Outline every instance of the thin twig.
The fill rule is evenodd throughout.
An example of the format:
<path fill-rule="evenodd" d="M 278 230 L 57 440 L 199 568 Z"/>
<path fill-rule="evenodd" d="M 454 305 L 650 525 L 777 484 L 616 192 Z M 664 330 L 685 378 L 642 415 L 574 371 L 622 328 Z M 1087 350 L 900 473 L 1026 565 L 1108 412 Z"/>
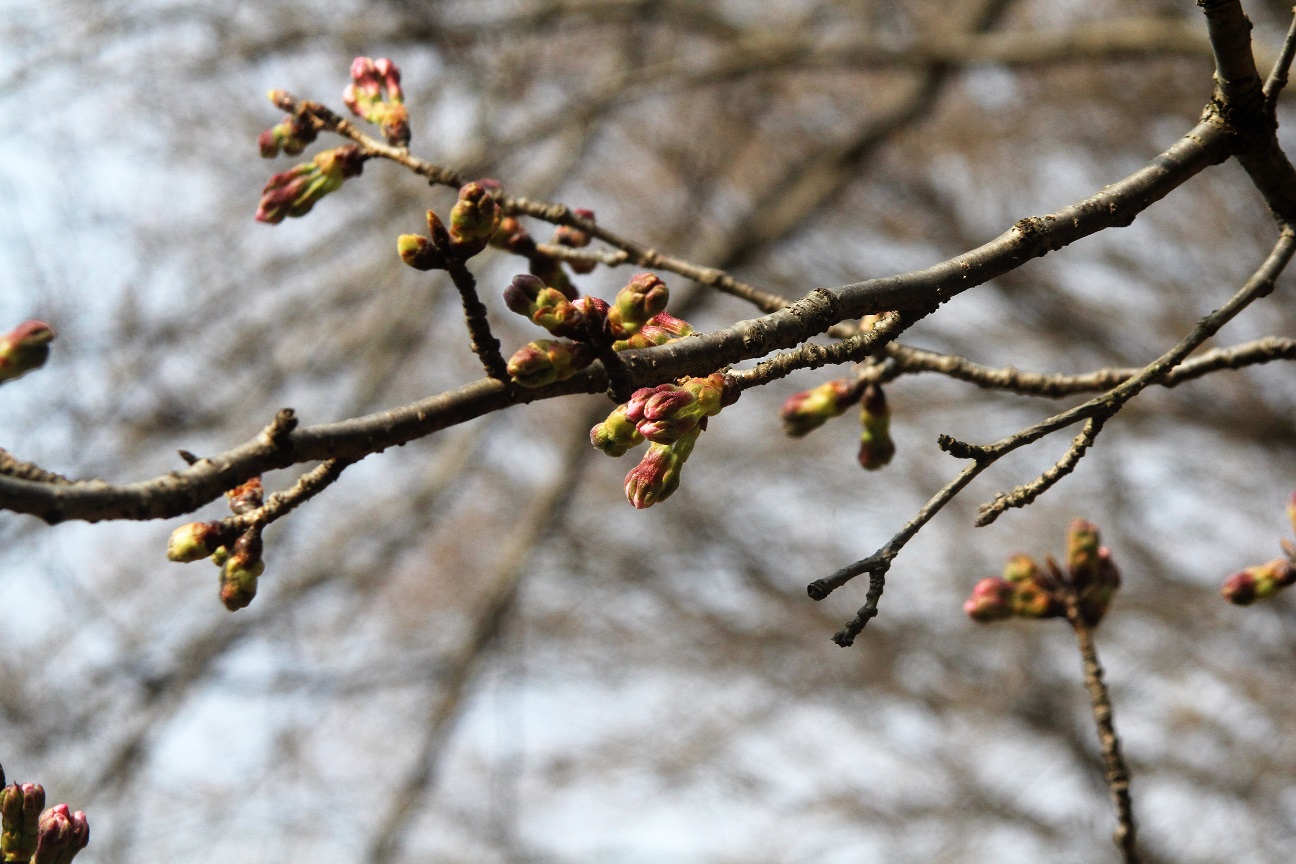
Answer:
<path fill-rule="evenodd" d="M 263 528 L 284 516 L 335 482 L 341 474 L 354 461 L 331 459 L 319 465 L 302 475 L 292 487 L 268 496 L 262 506 L 243 514 L 226 518 L 221 522 L 232 534 L 241 533 L 251 528 Z"/>
<path fill-rule="evenodd" d="M 1121 743 L 1115 729 L 1113 710 L 1091 629 L 1083 620 L 1073 586 L 1065 581 L 1063 588 L 1067 619 L 1074 631 L 1081 656 L 1085 685 L 1089 695 L 1105 772 L 1105 779 L 1117 814 L 1117 827 L 1112 838 L 1121 854 L 1124 864 L 1138 864 L 1139 859 L 1136 847 L 1136 830 L 1130 786 L 1130 774 L 1121 750 Z"/>
<path fill-rule="evenodd" d="M 1016 487 L 1011 492 L 997 494 L 992 501 L 981 506 L 975 525 L 980 528 L 991 524 L 1007 509 L 1026 507 L 1073 470 L 1083 456 L 1094 443 L 1107 418 L 1103 417 L 1090 417 L 1062 458 L 1033 481 Z"/>
<path fill-rule="evenodd" d="M 471 348 L 481 361 L 484 368 L 489 377 L 506 384 L 510 382 L 507 366 L 501 354 L 501 343 L 492 333 L 487 316 L 487 310 L 477 294 L 475 277 L 462 261 L 454 260 L 448 262 L 447 270 L 461 297 L 467 327 L 469 332 Z"/>
<path fill-rule="evenodd" d="M 1279 55 L 1270 72 L 1263 87 L 1265 98 L 1265 111 L 1272 115 L 1275 110 L 1277 101 L 1283 89 L 1287 84 L 1289 70 L 1296 52 L 1296 10 L 1294 10 L 1293 19 L 1282 45 Z"/>

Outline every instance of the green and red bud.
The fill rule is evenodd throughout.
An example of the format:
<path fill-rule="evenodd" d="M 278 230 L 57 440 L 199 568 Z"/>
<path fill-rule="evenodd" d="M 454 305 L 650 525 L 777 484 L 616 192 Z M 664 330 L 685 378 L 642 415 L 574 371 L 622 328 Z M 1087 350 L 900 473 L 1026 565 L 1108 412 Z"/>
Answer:
<path fill-rule="evenodd" d="M 405 264 L 417 270 L 424 271 L 436 269 L 445 269 L 448 262 L 443 253 L 435 247 L 427 237 L 415 234 L 405 234 L 398 237 L 397 244 L 398 255 Z"/>
<path fill-rule="evenodd" d="M 636 424 L 627 417 L 627 405 L 622 405 L 613 410 L 605 421 L 594 426 L 591 431 L 590 438 L 594 447 L 609 456 L 618 457 L 623 455 L 632 447 L 637 445 L 645 440 L 638 430 Z"/>
<path fill-rule="evenodd" d="M 179 563 L 187 563 L 204 559 L 209 557 L 226 542 L 224 527 L 220 521 L 190 522 L 175 529 L 168 540 L 167 555 L 169 560 Z"/>
<path fill-rule="evenodd" d="M 357 145 L 347 145 L 318 153 L 310 162 L 298 164 L 287 171 L 273 175 L 264 188 L 255 218 L 259 221 L 275 224 L 287 217 L 299 217 L 307 214 L 320 199 L 340 188 L 346 179 L 362 173 L 365 159 Z"/>
<path fill-rule="evenodd" d="M 1063 600 L 1054 592 L 1037 580 L 1030 580 L 1013 584 L 1012 610 L 1013 616 L 1030 619 L 1040 619 L 1065 616 L 1065 605 Z"/>
<path fill-rule="evenodd" d="M 449 234 L 453 244 L 462 257 L 470 257 L 482 251 L 497 232 L 502 220 L 502 211 L 491 191 L 491 184 L 478 181 L 465 184 L 460 190 L 458 200 L 450 212 Z"/>
<path fill-rule="evenodd" d="M 505 303 L 510 310 L 526 317 L 557 336 L 577 337 L 583 334 L 585 318 L 561 291 L 547 286 L 536 276 L 529 274 L 518 274 L 503 292 Z"/>
<path fill-rule="evenodd" d="M 687 378 L 682 385 L 664 384 L 635 391 L 626 405 L 626 418 L 636 426 L 640 434 L 651 442 L 669 444 L 700 425 L 707 417 L 716 415 L 724 407 L 736 399 L 738 391 L 721 372 L 702 378 Z"/>
<path fill-rule="evenodd" d="M 1081 617 L 1089 626 L 1096 626 L 1105 615 L 1116 592 L 1121 584 L 1121 578 L 1118 570 L 1107 547 L 1099 547 L 1097 554 L 1098 561 L 1094 577 L 1086 584 L 1076 583 L 1078 605 Z"/>
<path fill-rule="evenodd" d="M 258 475 L 225 492 L 229 509 L 236 515 L 240 515 L 262 507 L 264 494 L 264 488 L 261 477 Z"/>
<path fill-rule="evenodd" d="M 48 324 L 42 321 L 31 319 L 20 324 L 0 339 L 0 383 L 14 380 L 29 372 L 41 368 L 47 360 L 50 352 L 50 343 L 56 336 L 54 329 Z"/>
<path fill-rule="evenodd" d="M 42 785 L 29 783 L 23 784 L 14 783 L 0 789 L 0 862 L 27 862 L 35 851 L 38 840 L 40 814 L 45 806 L 45 793 Z"/>
<path fill-rule="evenodd" d="M 71 812 L 67 804 L 61 803 L 40 814 L 37 845 L 29 864 L 69 864 L 89 842 L 89 826 L 83 811 Z"/>
<path fill-rule="evenodd" d="M 535 340 L 514 353 L 507 365 L 508 373 L 516 383 L 524 387 L 538 387 L 570 378 L 575 372 L 590 365 L 595 358 L 592 350 L 587 344 L 575 342 L 547 340 Z"/>
<path fill-rule="evenodd" d="M 1013 584 L 998 577 L 988 577 L 981 580 L 975 585 L 972 593 L 963 605 L 964 612 L 974 620 L 984 623 L 1008 618 L 1013 615 L 1013 598 L 1015 593 Z"/>
<path fill-rule="evenodd" d="M 1019 553 L 1010 557 L 1005 564 L 1003 572 L 1003 578 L 1012 583 L 1020 583 L 1038 581 L 1043 577 L 1043 570 L 1034 559 L 1027 555 Z"/>
<path fill-rule="evenodd" d="M 1221 592 L 1228 601 L 1237 605 L 1248 605 L 1259 599 L 1264 599 L 1273 595 L 1296 582 L 1296 567 L 1288 559 L 1276 559 L 1265 564 L 1253 566 L 1234 574 L 1224 581 Z"/>
<path fill-rule="evenodd" d="M 288 114 L 282 122 L 260 133 L 257 139 L 261 157 L 269 159 L 277 157 L 281 151 L 286 155 L 295 156 L 303 152 L 305 148 L 317 138 L 317 130 L 306 118 Z"/>
<path fill-rule="evenodd" d="M 855 387 L 851 381 L 839 379 L 826 382 L 812 389 L 796 393 L 788 397 L 781 407 L 780 414 L 784 432 L 791 437 L 801 437 L 818 428 L 828 420 L 844 413 L 856 400 Z"/>
<path fill-rule="evenodd" d="M 232 612 L 250 605 L 256 594 L 258 577 L 263 574 L 265 567 L 262 557 L 263 546 L 259 529 L 253 528 L 244 533 L 235 543 L 232 551 L 222 565 L 219 583 L 219 592 L 222 603 Z"/>
<path fill-rule="evenodd" d="M 702 429 L 696 426 L 669 444 L 652 443 L 640 463 L 630 470 L 625 479 L 625 490 L 627 498 L 636 509 L 643 509 L 665 500 L 678 489 L 683 465 L 690 455 Z"/>
<path fill-rule="evenodd" d="M 881 386 L 871 383 L 865 388 L 861 397 L 861 408 L 860 412 L 861 434 L 858 461 L 863 468 L 870 471 L 880 469 L 891 461 L 895 453 L 895 446 L 889 431 L 891 413 Z"/>
<path fill-rule="evenodd" d="M 627 338 L 637 333 L 657 315 L 665 310 L 669 297 L 669 289 L 659 277 L 651 273 L 640 273 L 633 277 L 629 283 L 619 291 L 612 305 L 608 316 L 615 335 L 621 338 Z"/>
<path fill-rule="evenodd" d="M 399 69 L 391 60 L 384 58 L 375 61 L 365 57 L 356 57 L 351 67 L 352 83 L 344 89 L 343 101 L 355 115 L 379 127 L 386 141 L 396 147 L 406 147 L 410 139 L 408 112 L 403 103 Z M 387 100 L 383 101 L 382 92 L 385 87 Z"/>
<path fill-rule="evenodd" d="M 1075 519 L 1068 529 L 1066 564 L 1072 581 L 1079 590 L 1094 581 L 1098 577 L 1100 543 L 1098 529 L 1093 524 L 1082 519 Z"/>
<path fill-rule="evenodd" d="M 663 312 L 653 317 L 640 331 L 626 339 L 619 340 L 613 343 L 613 350 L 618 351 L 653 347 L 670 343 L 693 333 L 693 328 L 686 322 Z"/>
<path fill-rule="evenodd" d="M 522 253 L 532 242 L 529 234 L 516 217 L 507 215 L 502 217 L 496 233 L 490 241 L 492 246 L 514 253 Z"/>

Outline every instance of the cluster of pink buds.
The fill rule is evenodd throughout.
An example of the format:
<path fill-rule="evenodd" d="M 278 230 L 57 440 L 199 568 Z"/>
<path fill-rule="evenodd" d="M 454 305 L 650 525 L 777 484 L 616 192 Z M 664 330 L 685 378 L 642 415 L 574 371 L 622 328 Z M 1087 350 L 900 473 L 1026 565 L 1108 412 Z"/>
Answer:
<path fill-rule="evenodd" d="M 1265 564 L 1248 567 L 1228 577 L 1221 588 L 1221 593 L 1228 601 L 1237 605 L 1249 605 L 1258 600 L 1267 598 L 1296 583 L 1296 544 L 1284 538 L 1280 543 L 1287 557 L 1273 560 Z M 1294 531 L 1296 531 L 1296 492 L 1292 492 L 1287 505 L 1287 515 Z"/>
<path fill-rule="evenodd" d="M 258 580 L 265 570 L 261 529 L 258 524 L 244 530 L 220 521 L 186 523 L 173 531 L 168 542 L 167 555 L 170 560 L 181 563 L 209 559 L 220 568 L 219 595 L 222 602 L 231 612 L 248 606 L 256 596 Z M 227 502 L 235 516 L 251 513 L 264 505 L 264 488 L 260 477 L 256 477 L 226 492 Z"/>
<path fill-rule="evenodd" d="M 410 131 L 408 113 L 403 101 L 403 93 L 400 86 L 400 70 L 391 60 L 384 58 L 376 60 L 365 57 L 357 57 L 350 68 L 353 83 L 344 88 L 343 101 L 355 115 L 379 127 L 386 141 L 396 147 L 406 147 L 410 140 Z M 386 89 L 386 102 L 382 99 Z"/>
<path fill-rule="evenodd" d="M 318 130 L 305 116 L 287 115 L 282 122 L 262 132 L 258 137 L 258 144 L 261 156 L 268 159 L 277 157 L 281 150 L 285 155 L 294 156 L 301 154 L 309 144 L 316 140 Z M 283 91 L 273 90 L 269 94 L 271 101 L 278 105 L 287 95 Z"/>
<path fill-rule="evenodd" d="M 609 456 L 623 456 L 630 448 L 645 440 L 651 442 L 648 450 L 638 465 L 627 474 L 625 484 L 626 497 L 637 508 L 645 508 L 666 499 L 678 488 L 680 473 L 707 421 L 736 400 L 740 392 L 731 379 L 721 372 L 709 376 L 683 379 L 681 384 L 664 384 L 636 391 L 628 402 L 614 410 L 605 421 L 591 429 L 591 444 Z"/>
<path fill-rule="evenodd" d="M 356 145 L 347 145 L 319 152 L 310 162 L 301 163 L 286 171 L 273 175 L 264 188 L 255 218 L 259 221 L 275 224 L 287 217 L 299 217 L 307 214 L 320 199 L 340 188 L 345 180 L 362 174 L 365 157 Z"/>
<path fill-rule="evenodd" d="M 38 320 L 27 320 L 0 338 L 0 384 L 16 379 L 29 372 L 41 368 L 48 358 L 50 351 L 50 343 L 55 337 L 55 331 L 50 325 Z"/>
<path fill-rule="evenodd" d="M 978 582 L 963 608 L 973 620 L 988 622 L 1013 617 L 1035 619 L 1062 617 L 1066 615 L 1066 592 L 1074 592 L 1080 618 L 1089 626 L 1096 626 L 1105 615 L 1120 584 L 1120 575 L 1107 548 L 1101 546 L 1097 529 L 1091 523 L 1078 519 L 1070 525 L 1067 538 L 1066 571 L 1062 570 L 1050 555 L 1043 566 L 1027 555 L 1017 554 L 1008 559 L 1001 577 L 989 577 Z"/>
<path fill-rule="evenodd" d="M 481 252 L 498 232 L 502 219 L 502 211 L 495 197 L 499 194 L 499 184 L 491 180 L 480 180 L 465 184 L 460 188 L 457 202 L 450 211 L 450 224 L 448 229 L 434 211 L 428 210 L 426 214 L 429 236 L 413 234 L 399 235 L 396 250 L 404 263 L 417 270 L 446 269 Z"/>
<path fill-rule="evenodd" d="M 28 783 L 4 785 L 6 776 L 0 767 L 0 828 L 0 861 L 17 864 L 69 864 L 89 840 L 89 826 L 85 815 L 82 811 L 71 812 L 67 804 L 59 804 L 44 810 L 45 792 L 41 785 Z"/>

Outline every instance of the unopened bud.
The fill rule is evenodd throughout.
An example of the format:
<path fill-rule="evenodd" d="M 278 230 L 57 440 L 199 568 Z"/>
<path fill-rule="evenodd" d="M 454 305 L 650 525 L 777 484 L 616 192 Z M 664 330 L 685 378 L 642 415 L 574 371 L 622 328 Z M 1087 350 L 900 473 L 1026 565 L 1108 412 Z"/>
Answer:
<path fill-rule="evenodd" d="M 502 211 L 487 186 L 479 182 L 469 182 L 460 189 L 458 200 L 450 212 L 449 234 L 452 242 L 463 257 L 469 257 L 482 251 L 498 230 L 502 219 Z"/>
<path fill-rule="evenodd" d="M 561 292 L 545 285 L 538 277 L 528 274 L 518 274 L 504 292 L 504 300 L 510 310 L 525 316 L 555 335 L 573 337 L 581 335 L 585 322 L 583 316 Z"/>
<path fill-rule="evenodd" d="M 1013 583 L 1022 583 L 1030 581 L 1038 581 L 1042 575 L 1042 570 L 1037 562 L 1029 556 L 1024 554 L 1015 554 L 1009 558 L 1005 564 L 1003 572 L 1003 579 Z"/>
<path fill-rule="evenodd" d="M 625 480 L 625 490 L 628 500 L 636 509 L 643 509 L 665 500 L 678 489 L 683 465 L 688 458 L 702 430 L 696 426 L 669 444 L 652 443 L 639 464 L 628 473 Z"/>
<path fill-rule="evenodd" d="M 891 461 L 895 453 L 895 446 L 889 431 L 891 413 L 882 388 L 874 384 L 869 384 L 862 393 L 860 414 L 861 434 L 858 461 L 863 468 L 870 471 L 880 469 Z"/>
<path fill-rule="evenodd" d="M 1265 564 L 1253 566 L 1231 576 L 1224 583 L 1221 592 L 1226 599 L 1237 605 L 1248 605 L 1256 600 L 1267 598 L 1296 582 L 1296 566 L 1286 559 L 1276 559 Z"/>
<path fill-rule="evenodd" d="M 529 234 L 516 217 L 512 216 L 503 216 L 496 233 L 491 240 L 491 245 L 515 253 L 521 253 L 525 246 L 532 244 Z"/>
<path fill-rule="evenodd" d="M 301 154 L 308 145 L 316 140 L 318 133 L 312 124 L 303 117 L 289 115 L 280 123 L 260 133 L 258 143 L 261 157 L 269 159 L 278 156 L 281 150 L 286 155 L 294 156 Z"/>
<path fill-rule="evenodd" d="M 1082 519 L 1074 519 L 1068 530 L 1066 563 L 1072 582 L 1079 591 L 1096 580 L 1098 574 L 1100 541 L 1098 531 L 1095 525 Z"/>
<path fill-rule="evenodd" d="M 616 351 L 644 348 L 667 344 L 694 333 L 693 328 L 686 322 L 663 312 L 653 317 L 639 332 L 625 339 L 614 342 L 612 347 Z"/>
<path fill-rule="evenodd" d="M 39 819 L 45 804 L 45 793 L 42 785 L 29 783 L 23 784 L 13 783 L 0 790 L 0 861 L 27 862 L 35 850 L 38 838 Z"/>
<path fill-rule="evenodd" d="M 974 620 L 985 623 L 1011 617 L 1013 613 L 1014 586 L 1005 580 L 997 577 L 989 577 L 978 581 L 972 593 L 963 605 L 964 612 Z"/>
<path fill-rule="evenodd" d="M 632 278 L 630 282 L 618 292 L 608 316 L 614 332 L 618 337 L 625 338 L 633 335 L 645 326 L 655 316 L 664 311 L 669 299 L 669 289 L 659 277 L 651 273 L 640 273 Z"/>
<path fill-rule="evenodd" d="M 259 221 L 275 224 L 287 217 L 299 217 L 307 214 L 320 199 L 340 188 L 345 179 L 362 174 L 365 157 L 356 145 L 347 145 L 318 153 L 310 162 L 298 164 L 287 171 L 273 175 L 264 188 L 255 218 Z"/>
<path fill-rule="evenodd" d="M 188 523 L 177 528 L 170 535 L 167 548 L 167 556 L 170 561 L 181 563 L 187 563 L 208 558 L 225 542 L 222 523 L 214 521 Z"/>
<path fill-rule="evenodd" d="M 0 338 L 0 383 L 14 380 L 29 372 L 42 367 L 48 358 L 50 351 L 50 343 L 55 337 L 55 331 L 50 325 L 42 321 L 32 319 L 25 321 Z"/>
<path fill-rule="evenodd" d="M 791 395 L 783 403 L 780 413 L 784 433 L 792 437 L 801 437 L 818 428 L 828 420 L 845 412 L 856 399 L 854 385 L 850 381 L 840 379 L 826 382 L 814 388 Z"/>
<path fill-rule="evenodd" d="M 1062 600 L 1038 581 L 1032 580 L 1013 584 L 1012 611 L 1015 616 L 1030 619 L 1038 619 L 1058 617 L 1065 614 L 1065 606 Z"/>
<path fill-rule="evenodd" d="M 426 236 L 412 234 L 403 234 L 398 237 L 397 244 L 397 251 L 403 263 L 417 270 L 424 271 L 436 269 L 445 269 L 448 262 L 443 253 L 434 246 Z"/>
<path fill-rule="evenodd" d="M 30 864 L 69 864 L 89 842 L 89 826 L 83 811 L 70 812 L 67 804 L 61 803 L 41 814 L 39 821 L 37 846 Z"/>
<path fill-rule="evenodd" d="M 590 365 L 595 358 L 591 348 L 583 343 L 548 340 L 535 340 L 517 351 L 509 360 L 507 366 L 508 374 L 520 385 L 526 387 L 538 387 L 569 378 L 577 371 Z"/>
<path fill-rule="evenodd" d="M 1288 501 L 1286 509 L 1287 515 L 1294 531 L 1296 531 L 1296 491 L 1294 491 Z"/>
<path fill-rule="evenodd" d="M 236 515 L 241 515 L 261 507 L 263 503 L 264 489 L 261 477 L 258 475 L 231 489 L 226 492 L 227 502 L 232 512 Z"/>
<path fill-rule="evenodd" d="M 353 83 L 344 88 L 343 101 L 355 115 L 378 126 L 388 143 L 398 147 L 408 146 L 410 133 L 407 109 L 403 103 L 399 69 L 391 60 L 384 58 L 374 61 L 366 57 L 357 57 L 350 68 Z M 382 90 L 386 88 L 387 101 L 382 100 Z"/>
<path fill-rule="evenodd" d="M 638 430 L 635 423 L 626 417 L 627 405 L 620 405 L 612 412 L 605 421 L 594 426 L 590 434 L 591 442 L 595 448 L 610 456 L 619 457 L 625 454 L 629 448 L 637 445 L 645 440 Z"/>
<path fill-rule="evenodd" d="M 254 528 L 246 532 L 235 542 L 233 550 L 223 564 L 220 576 L 220 599 L 227 609 L 234 611 L 248 606 L 256 595 L 258 578 L 265 571 L 265 565 L 261 557 L 263 548 L 259 529 Z"/>

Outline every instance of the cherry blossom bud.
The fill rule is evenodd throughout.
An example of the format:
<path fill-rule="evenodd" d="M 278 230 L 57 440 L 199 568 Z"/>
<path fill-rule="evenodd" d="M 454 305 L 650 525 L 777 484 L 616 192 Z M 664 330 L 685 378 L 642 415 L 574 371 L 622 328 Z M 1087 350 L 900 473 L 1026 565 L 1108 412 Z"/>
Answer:
<path fill-rule="evenodd" d="M 366 57 L 357 57 L 350 68 L 353 83 L 344 88 L 343 101 L 355 115 L 378 126 L 388 143 L 398 147 L 408 146 L 410 133 L 407 109 L 403 103 L 403 92 L 400 87 L 400 73 L 398 67 L 388 59 L 384 58 L 374 61 Z M 383 101 L 382 92 L 385 87 L 387 99 Z"/>
<path fill-rule="evenodd" d="M 669 444 L 653 443 L 638 465 L 627 474 L 625 481 L 625 490 L 628 500 L 636 509 L 643 509 L 665 500 L 678 489 L 683 465 L 691 453 L 702 430 L 697 426 Z"/>
<path fill-rule="evenodd" d="M 449 232 L 452 242 L 463 257 L 469 257 L 483 250 L 499 228 L 502 218 L 502 211 L 488 187 L 479 182 L 466 183 L 460 190 L 458 201 L 451 210 Z"/>
<path fill-rule="evenodd" d="M 1107 547 L 1099 547 L 1097 551 L 1097 564 L 1093 579 L 1087 584 L 1077 586 L 1077 600 L 1081 617 L 1089 626 L 1096 626 L 1105 615 L 1115 594 L 1121 583 L 1120 574 Z"/>
<path fill-rule="evenodd" d="M 1100 541 L 1097 528 L 1091 523 L 1081 519 L 1074 519 L 1069 528 L 1067 538 L 1067 567 L 1073 583 L 1079 591 L 1093 582 L 1098 577 Z"/>
<path fill-rule="evenodd" d="M 37 846 L 40 815 L 45 805 L 45 793 L 42 785 L 29 783 L 23 784 L 13 783 L 0 790 L 0 861 L 27 862 Z"/>
<path fill-rule="evenodd" d="M 633 277 L 629 283 L 619 291 L 608 315 L 614 333 L 621 338 L 632 336 L 645 326 L 652 318 L 665 310 L 669 297 L 669 290 L 659 277 L 651 273 L 640 273 Z"/>
<path fill-rule="evenodd" d="M 496 233 L 491 240 L 491 245 L 515 253 L 521 253 L 525 247 L 533 243 L 528 232 L 515 216 L 503 216 Z"/>
<path fill-rule="evenodd" d="M 410 234 L 403 234 L 398 237 L 397 244 L 397 251 L 402 261 L 408 266 L 421 271 L 446 268 L 447 260 L 440 250 L 433 246 L 430 240 L 422 235 Z"/>
<path fill-rule="evenodd" d="M 1013 613 L 1014 584 L 997 577 L 987 577 L 976 584 L 972 593 L 963 605 L 964 612 L 974 620 L 984 623 L 1011 617 Z"/>
<path fill-rule="evenodd" d="M 286 155 L 295 156 L 303 152 L 305 148 L 317 138 L 317 131 L 306 118 L 288 114 L 282 122 L 260 133 L 258 137 L 258 144 L 261 156 L 268 159 L 277 157 L 281 150 Z"/>
<path fill-rule="evenodd" d="M 508 374 L 520 385 L 526 387 L 538 387 L 570 378 L 575 372 L 590 365 L 595 358 L 591 348 L 583 343 L 547 340 L 536 340 L 518 350 L 509 360 L 507 366 Z"/>
<path fill-rule="evenodd" d="M 563 225 L 556 228 L 553 240 L 554 244 L 574 248 L 585 248 L 590 242 L 590 235 L 585 231 L 576 227 Z M 571 260 L 566 262 L 573 272 L 579 274 L 587 274 L 593 271 L 597 266 L 597 261 L 591 260 Z M 594 211 L 587 209 L 573 209 L 573 214 L 593 222 L 595 218 Z"/>
<path fill-rule="evenodd" d="M 298 164 L 287 171 L 273 175 L 264 188 L 255 219 L 275 225 L 286 217 L 299 217 L 308 213 L 319 200 L 340 188 L 345 179 L 362 174 L 365 158 L 356 145 L 347 145 L 318 153 L 310 162 Z"/>
<path fill-rule="evenodd" d="M 1239 605 L 1249 605 L 1256 600 L 1267 598 L 1296 582 L 1296 565 L 1285 559 L 1276 559 L 1266 564 L 1253 566 L 1232 575 L 1223 584 L 1221 593 L 1229 602 Z"/>
<path fill-rule="evenodd" d="M 263 503 L 264 489 L 261 478 L 259 475 L 226 492 L 227 502 L 232 512 L 236 515 L 241 515 L 261 507 Z"/>
<path fill-rule="evenodd" d="M 41 368 L 48 358 L 50 351 L 50 343 L 56 336 L 54 329 L 47 323 L 34 319 L 25 321 L 0 338 L 0 384 L 16 379 L 29 372 Z"/>
<path fill-rule="evenodd" d="M 608 319 L 610 308 L 608 303 L 600 298 L 589 296 L 585 296 L 572 301 L 572 305 L 581 316 L 585 323 L 585 335 L 589 337 L 598 336 L 605 338 L 610 338 Z"/>
<path fill-rule="evenodd" d="M 866 387 L 861 398 L 860 422 L 861 426 L 861 440 L 858 458 L 860 465 L 867 470 L 877 470 L 889 463 L 895 454 L 895 447 L 889 431 L 891 413 L 881 386 L 871 384 Z"/>
<path fill-rule="evenodd" d="M 187 563 L 208 558 L 225 542 L 223 525 L 220 521 L 191 522 L 176 528 L 172 533 L 168 541 L 167 556 L 170 561 L 181 563 Z"/>
<path fill-rule="evenodd" d="M 1021 583 L 1040 580 L 1043 571 L 1038 563 L 1028 555 L 1022 554 L 1015 554 L 1007 560 L 1002 574 L 1004 579 L 1013 583 Z"/>
<path fill-rule="evenodd" d="M 233 550 L 222 566 L 220 577 L 220 598 L 228 610 L 234 611 L 248 606 L 256 595 L 258 578 L 266 569 L 261 557 L 263 549 L 259 528 L 246 531 L 235 543 Z"/>
<path fill-rule="evenodd" d="M 1065 614 L 1065 606 L 1063 600 L 1038 581 L 1034 579 L 1016 583 L 1009 583 L 1014 587 L 1011 602 L 1013 616 L 1036 619 L 1059 617 Z"/>
<path fill-rule="evenodd" d="M 619 457 L 625 454 L 629 448 L 643 442 L 644 438 L 638 431 L 636 424 L 627 418 L 627 405 L 620 405 L 612 412 L 605 421 L 594 426 L 590 434 L 591 442 L 595 448 L 610 456 Z"/>
<path fill-rule="evenodd" d="M 81 849 L 85 848 L 89 840 L 89 826 L 83 811 L 71 813 L 67 804 L 61 803 L 41 814 L 39 821 L 37 846 L 30 864 L 69 864 Z"/>
<path fill-rule="evenodd" d="M 853 382 L 839 379 L 826 382 L 812 389 L 796 393 L 788 397 L 783 404 L 780 413 L 784 433 L 792 437 L 801 437 L 818 428 L 828 420 L 844 413 L 857 398 Z"/>
<path fill-rule="evenodd" d="M 616 351 L 653 347 L 659 345 L 663 345 L 692 334 L 694 330 L 688 323 L 663 312 L 655 316 L 637 333 L 625 339 L 614 342 L 612 347 Z"/>
<path fill-rule="evenodd" d="M 518 274 L 504 292 L 504 300 L 509 309 L 528 318 L 558 336 L 575 337 L 581 335 L 585 322 L 583 316 L 561 292 L 547 286 L 538 277 L 528 274 Z"/>

